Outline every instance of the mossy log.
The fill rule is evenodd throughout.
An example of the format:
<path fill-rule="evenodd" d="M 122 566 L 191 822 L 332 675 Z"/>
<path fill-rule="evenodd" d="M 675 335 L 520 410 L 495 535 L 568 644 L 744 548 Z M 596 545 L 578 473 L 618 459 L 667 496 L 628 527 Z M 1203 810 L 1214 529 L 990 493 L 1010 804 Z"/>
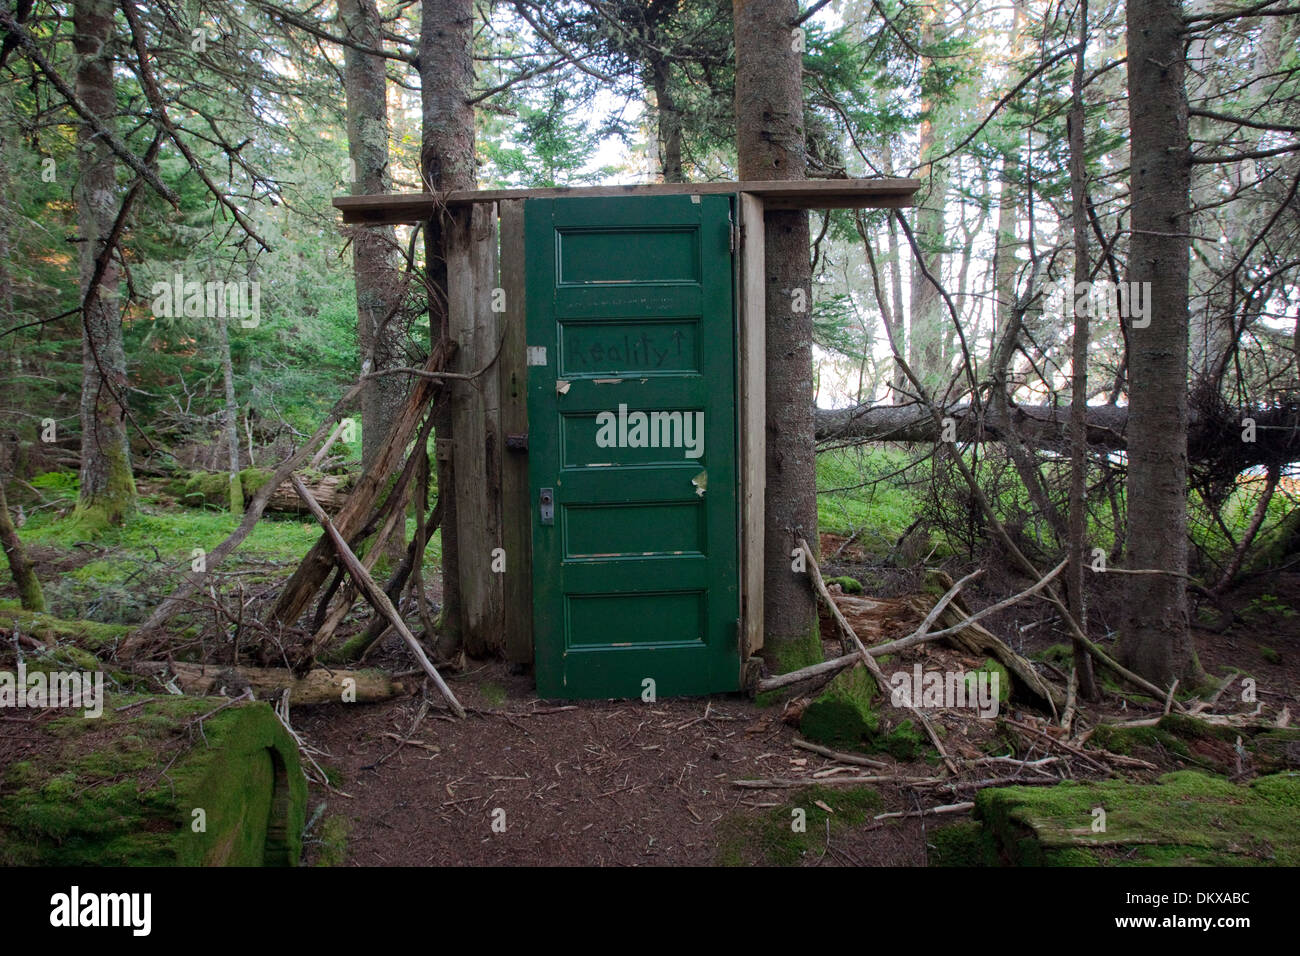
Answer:
<path fill-rule="evenodd" d="M 195 472 L 171 489 L 181 503 L 189 506 L 229 508 L 231 501 L 231 480 L 229 474 L 214 472 Z M 304 480 L 327 513 L 335 514 L 342 508 L 355 481 L 355 474 L 325 474 L 312 476 Z M 304 515 L 309 513 L 289 482 L 284 482 L 273 491 L 268 499 L 265 511 L 271 513 Z M 246 498 L 262 488 L 272 475 L 266 469 L 246 468 L 239 475 L 242 497 Z"/>
<path fill-rule="evenodd" d="M 90 720 L 79 713 L 33 723 L 31 756 L 11 762 L 0 779 L 0 865 L 73 866 L 230 866 L 295 865 L 300 857 L 307 790 L 296 745 L 267 703 L 191 697 L 135 698 L 109 695 L 100 718 Z"/>
<path fill-rule="evenodd" d="M 1263 865 L 1296 866 L 1300 861 L 1300 778 L 1292 773 L 1260 777 L 1246 787 L 1192 770 L 1164 775 L 1155 785 L 1137 785 L 1118 780 L 1083 783 L 1068 781 L 1049 788 L 1021 787 L 986 789 L 976 795 L 974 815 L 995 841 L 1000 861 L 1014 865 Z"/>
<path fill-rule="evenodd" d="M 315 669 L 298 679 L 288 668 L 234 667 L 178 662 L 165 663 L 143 662 L 135 666 L 136 672 L 160 675 L 168 673 L 174 676 L 178 687 L 188 695 L 220 694 L 234 698 L 249 688 L 258 699 L 278 698 L 286 688 L 290 691 L 290 706 L 312 705 L 343 702 L 358 703 L 376 702 L 404 695 L 409 692 L 403 684 L 376 670 L 338 670 Z"/>

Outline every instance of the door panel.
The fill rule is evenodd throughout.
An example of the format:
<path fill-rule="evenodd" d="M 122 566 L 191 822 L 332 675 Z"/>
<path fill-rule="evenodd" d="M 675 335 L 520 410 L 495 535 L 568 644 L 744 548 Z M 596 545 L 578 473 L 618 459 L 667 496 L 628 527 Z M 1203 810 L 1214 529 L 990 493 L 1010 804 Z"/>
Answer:
<path fill-rule="evenodd" d="M 567 698 L 638 697 L 650 677 L 658 695 L 704 694 L 739 688 L 736 367 L 730 196 L 684 196 L 530 200 L 525 205 L 530 483 L 533 502 L 534 628 L 538 693 Z M 553 515 L 544 520 L 540 506 L 544 488 L 552 495 Z"/>

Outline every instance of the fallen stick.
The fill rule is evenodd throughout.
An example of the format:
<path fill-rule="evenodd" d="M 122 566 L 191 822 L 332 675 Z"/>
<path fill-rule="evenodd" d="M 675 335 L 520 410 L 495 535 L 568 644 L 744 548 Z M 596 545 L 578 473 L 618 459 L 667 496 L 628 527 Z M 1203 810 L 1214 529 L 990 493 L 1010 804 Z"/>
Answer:
<path fill-rule="evenodd" d="M 345 423 L 341 420 L 324 442 L 319 450 L 309 463 L 307 467 L 311 470 L 317 469 L 329 451 L 339 438 L 344 430 Z"/>
<path fill-rule="evenodd" d="M 1189 710 L 1189 714 L 1196 715 L 1205 710 L 1213 708 L 1226 690 L 1236 679 L 1239 675 L 1238 671 L 1234 670 L 1226 677 L 1209 699 L 1198 702 Z"/>
<path fill-rule="evenodd" d="M 802 537 L 796 542 L 803 551 L 809 567 L 810 576 L 817 591 L 828 607 L 837 623 L 856 648 L 863 662 L 876 681 L 878 687 L 882 692 L 889 682 L 880 668 L 836 604 L 827 589 L 816 561 L 807 543 Z M 935 748 L 952 774 L 959 772 L 955 763 L 947 753 L 929 717 L 908 699 L 904 704 L 924 727 Z"/>
<path fill-rule="evenodd" d="M 903 777 L 888 775 L 876 776 L 830 777 L 814 780 L 806 778 L 777 778 L 730 781 L 733 786 L 744 789 L 783 789 L 807 787 L 817 785 L 853 785 L 887 783 L 893 783 L 901 785 L 924 785 L 953 782 L 948 778 L 918 777 Z"/>
<path fill-rule="evenodd" d="M 931 784 L 918 784 L 918 786 L 938 786 L 955 791 L 969 789 L 979 789 L 993 787 L 1013 786 L 1054 785 L 1062 782 L 1063 778 L 1051 777 L 1018 777 L 1014 776 L 961 781 L 948 778 L 940 779 Z"/>
<path fill-rule="evenodd" d="M 341 560 L 356 583 L 360 585 L 367 598 L 377 611 L 384 615 L 403 638 L 424 671 L 434 683 L 455 714 L 463 719 L 466 715 L 464 709 L 428 658 L 418 641 L 410 631 L 385 593 L 375 582 L 296 474 L 290 476 L 295 489 L 321 525 Z"/>
<path fill-rule="evenodd" d="M 880 769 L 888 769 L 890 764 L 857 755 L 838 752 L 829 748 L 801 739 L 796 739 L 792 742 L 794 747 L 824 756 L 840 762 Z"/>
<path fill-rule="evenodd" d="M 1005 723 L 1011 726 L 1036 735 L 1072 754 L 1089 762 L 1097 769 L 1107 773 L 1111 772 L 1110 768 L 1088 753 L 1034 727 L 1021 723 L 1010 718 L 1002 718 Z"/>
<path fill-rule="evenodd" d="M 861 661 L 859 653 L 855 652 L 824 661 L 782 674 L 760 680 L 757 685 L 757 692 L 768 692 L 810 680 L 820 676 L 832 675 Z"/>
<path fill-rule="evenodd" d="M 917 811 L 898 811 L 879 814 L 873 817 L 874 820 L 909 818 L 950 813 L 966 812 L 974 808 L 974 802 L 968 801 L 935 807 Z"/>

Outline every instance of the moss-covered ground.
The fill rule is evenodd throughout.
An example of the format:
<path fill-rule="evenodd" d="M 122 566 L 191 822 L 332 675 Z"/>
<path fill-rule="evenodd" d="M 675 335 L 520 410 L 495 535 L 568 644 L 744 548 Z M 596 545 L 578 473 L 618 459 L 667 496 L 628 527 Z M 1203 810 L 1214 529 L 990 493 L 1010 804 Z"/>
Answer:
<path fill-rule="evenodd" d="M 944 827 L 930 834 L 931 865 L 954 866 L 1020 865 L 1029 866 L 1200 866 L 1297 865 L 1300 853 L 1300 774 L 1265 775 L 1245 786 L 1196 771 L 1180 771 L 1163 776 L 1155 784 L 1137 785 L 1117 779 L 1085 783 L 1067 782 L 1051 787 L 1018 787 L 983 790 L 976 798 L 975 820 Z"/>
<path fill-rule="evenodd" d="M 51 719 L 46 711 L 8 730 L 24 739 L 10 739 L 7 746 L 21 748 L 0 777 L 0 864 L 56 866 L 139 865 L 252 865 L 296 863 L 300 852 L 306 789 L 296 746 L 267 703 L 207 698 L 108 694 L 100 718 L 88 718 L 78 710 Z"/>

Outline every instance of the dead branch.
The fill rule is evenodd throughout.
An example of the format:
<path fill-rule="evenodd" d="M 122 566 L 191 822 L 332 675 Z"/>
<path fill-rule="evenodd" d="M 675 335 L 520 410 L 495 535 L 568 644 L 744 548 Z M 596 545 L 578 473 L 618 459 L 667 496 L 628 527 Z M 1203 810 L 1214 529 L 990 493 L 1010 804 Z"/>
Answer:
<path fill-rule="evenodd" d="M 410 631 L 385 593 L 379 587 L 336 529 L 333 524 L 296 475 L 292 475 L 291 479 L 295 488 L 322 527 L 354 581 L 360 585 L 371 604 L 385 616 L 402 637 L 425 672 L 434 683 L 455 714 L 463 719 L 466 715 L 464 709 L 428 658 L 418 641 Z"/>
<path fill-rule="evenodd" d="M 818 565 L 804 538 L 799 538 L 797 544 L 803 551 L 808 565 L 810 577 L 818 593 L 845 634 L 856 648 L 860 658 L 877 682 L 877 686 L 882 690 L 888 685 L 888 680 L 847 621 L 827 590 Z M 928 716 L 909 700 L 904 704 L 925 728 L 936 750 L 954 775 L 959 769 L 946 751 Z"/>

